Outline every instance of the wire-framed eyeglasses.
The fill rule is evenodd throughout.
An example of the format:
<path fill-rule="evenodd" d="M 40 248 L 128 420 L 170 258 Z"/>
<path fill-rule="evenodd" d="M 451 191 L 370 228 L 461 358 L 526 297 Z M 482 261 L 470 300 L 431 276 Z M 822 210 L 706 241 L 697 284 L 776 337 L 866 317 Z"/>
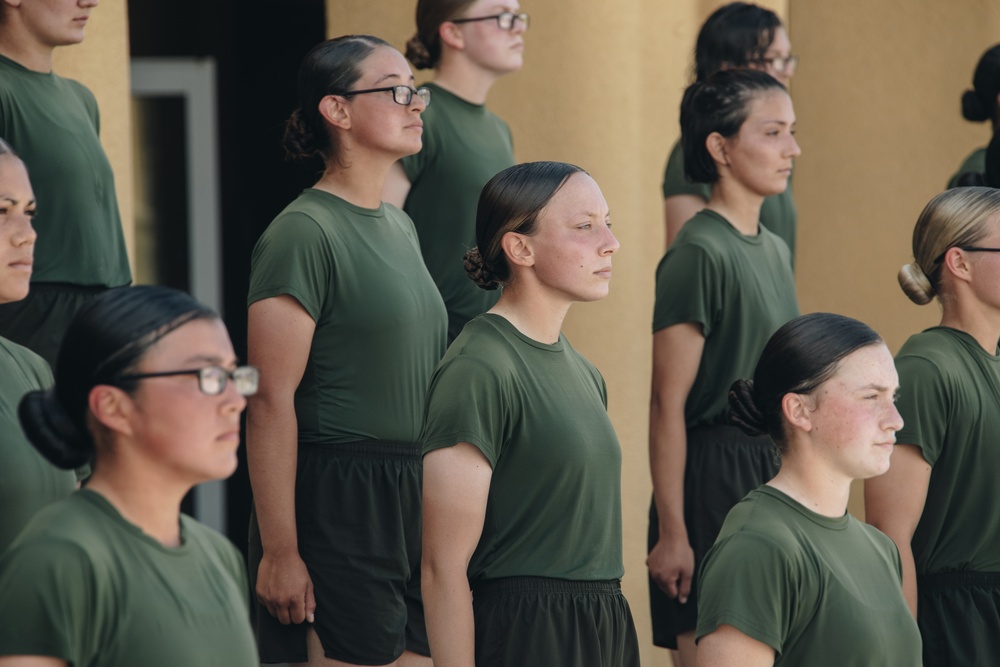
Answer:
<path fill-rule="evenodd" d="M 242 396 L 251 396 L 257 392 L 259 384 L 259 370 L 252 366 L 241 366 L 231 370 L 218 366 L 213 365 L 197 369 L 190 369 L 149 373 L 120 375 L 116 377 L 116 381 L 128 381 L 152 378 L 186 375 L 194 375 L 198 377 L 198 384 L 200 392 L 209 396 L 221 395 L 225 390 L 228 381 L 232 380 L 235 390 Z"/>
<path fill-rule="evenodd" d="M 415 95 L 423 102 L 425 106 L 429 106 L 431 101 L 431 90 L 425 87 L 416 88 L 406 85 L 395 86 L 358 90 L 347 91 L 334 94 L 346 97 L 362 94 L 391 91 L 394 102 L 400 105 L 406 106 L 410 104 L 414 95 Z"/>
<path fill-rule="evenodd" d="M 516 26 L 519 21 L 523 25 L 524 30 L 528 30 L 530 17 L 527 13 L 502 12 L 498 14 L 486 16 L 465 18 L 451 19 L 450 22 L 457 24 L 490 20 L 495 19 L 499 28 L 508 31 L 512 31 Z"/>

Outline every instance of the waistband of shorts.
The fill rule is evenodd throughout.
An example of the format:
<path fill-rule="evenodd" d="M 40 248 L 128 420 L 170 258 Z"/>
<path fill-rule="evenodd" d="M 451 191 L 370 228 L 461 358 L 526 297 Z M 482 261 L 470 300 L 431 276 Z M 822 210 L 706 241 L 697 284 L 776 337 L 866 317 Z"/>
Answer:
<path fill-rule="evenodd" d="M 31 282 L 30 288 L 31 293 L 36 295 L 42 293 L 66 293 L 82 295 L 97 295 L 112 288 L 104 285 L 82 285 L 70 283 L 52 282 Z"/>
<path fill-rule="evenodd" d="M 698 440 L 703 438 L 707 439 L 711 438 L 712 442 L 722 444 L 735 443 L 745 445 L 756 446 L 767 449 L 772 449 L 776 446 L 768 435 L 750 436 L 743 432 L 739 427 L 729 424 L 698 424 L 687 429 L 688 438 Z"/>
<path fill-rule="evenodd" d="M 387 458 L 407 460 L 411 459 L 418 460 L 422 458 L 421 444 L 412 442 L 367 439 L 344 443 L 321 443 L 301 444 L 302 447 L 315 448 L 322 448 L 325 452 L 333 455 L 357 458 Z"/>
<path fill-rule="evenodd" d="M 621 594 L 621 580 L 595 580 L 591 581 L 577 580 L 566 580 L 544 577 L 520 576 L 470 582 L 473 593 L 476 597 L 482 598 L 507 594 L 534 593 L 573 593 Z"/>
<path fill-rule="evenodd" d="M 966 586 L 991 586 L 1000 587 L 1000 573 L 992 572 L 956 571 L 918 576 L 918 589 L 925 590 L 934 590 L 948 588 L 960 588 Z"/>

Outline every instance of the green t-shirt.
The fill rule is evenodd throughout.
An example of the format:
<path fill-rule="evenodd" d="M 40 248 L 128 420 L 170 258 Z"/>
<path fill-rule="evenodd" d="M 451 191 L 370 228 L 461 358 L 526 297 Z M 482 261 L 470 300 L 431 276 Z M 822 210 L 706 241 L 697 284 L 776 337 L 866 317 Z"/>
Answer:
<path fill-rule="evenodd" d="M 17 412 L 20 401 L 27 392 L 49 388 L 53 381 L 51 371 L 43 359 L 26 348 L 0 337 L 0 443 L 0 539 L 0 554 L 11 543 L 37 511 L 51 503 L 69 496 L 75 488 L 76 477 L 73 472 L 59 469 L 48 462 L 29 442 L 22 431 Z"/>
<path fill-rule="evenodd" d="M 129 284 L 131 277 L 116 196 L 112 169 L 100 143 L 98 107 L 92 93 L 80 83 L 49 73 L 34 72 L 0 55 L 0 136 L 10 144 L 26 164 L 38 205 L 33 224 L 38 234 L 34 255 L 32 282 L 59 282 L 80 285 L 113 287 Z"/>
<path fill-rule="evenodd" d="M 765 198 L 760 211 L 760 222 L 771 231 L 780 237 L 788 246 L 791 252 L 791 261 L 794 268 L 796 245 L 797 213 L 792 190 L 792 183 L 790 178 L 788 186 L 783 193 Z M 711 194 L 711 185 L 704 183 L 694 183 L 687 180 L 684 171 L 684 156 L 679 140 L 674 146 L 668 158 L 662 185 L 663 198 L 678 195 L 696 195 L 708 201 Z"/>
<path fill-rule="evenodd" d="M 526 337 L 501 316 L 487 313 L 474 318 L 450 347 L 434 376 L 429 394 L 427 423 L 422 438 L 424 453 L 466 442 L 481 450 L 493 468 L 483 532 L 469 565 L 469 578 L 474 581 L 513 576 L 537 576 L 571 580 L 610 580 L 622 577 L 621 448 L 606 411 L 606 386 L 599 372 L 561 336 L 556 344 L 544 344 Z"/>
<path fill-rule="evenodd" d="M 324 191 L 307 189 L 277 216 L 258 241 L 252 256 L 248 303 L 288 294 L 302 305 L 316 324 L 305 372 L 294 397 L 300 442 L 308 444 L 336 444 L 368 439 L 417 442 L 422 427 L 426 394 L 431 375 L 445 350 L 446 314 L 440 297 L 420 257 L 417 237 L 410 219 L 396 207 L 384 203 L 377 209 L 360 208 Z"/>
<path fill-rule="evenodd" d="M 1000 467 L 1000 357 L 986 353 L 972 337 L 961 331 L 944 327 L 934 327 L 912 337 L 901 348 L 896 358 L 901 388 L 897 405 L 905 425 L 896 435 L 896 442 L 918 446 L 932 469 L 924 510 L 913 537 L 912 546 L 918 575 L 954 571 L 1000 572 L 1000 518 L 992 508 L 1000 507 L 1000 491 L 996 477 Z"/>
<path fill-rule="evenodd" d="M 699 573 L 698 621 L 696 633 L 698 640 L 725 624 L 776 649 L 775 665 L 822 667 L 918 667 L 923 663 L 920 633 L 902 594 L 900 557 L 890 538 L 848 514 L 834 519 L 814 513 L 778 490 L 765 485 L 751 492 L 730 511 L 716 542 L 706 556 Z"/>
<path fill-rule="evenodd" d="M 463 261 L 465 253 L 476 244 L 476 213 L 482 187 L 497 173 L 514 164 L 511 133 L 507 125 L 483 105 L 472 104 L 432 83 L 427 84 L 432 91 L 432 103 L 422 115 L 424 123 L 423 146 L 420 152 L 400 161 L 412 185 L 403 209 L 412 217 L 419 237 L 424 260 L 445 302 L 449 316 L 448 341 L 453 340 L 468 320 L 492 307 L 499 297 L 499 292 L 480 289 L 466 274 Z"/>
<path fill-rule="evenodd" d="M 695 215 L 681 230 L 657 267 L 653 332 L 681 322 L 701 324 L 705 345 L 697 375 L 685 407 L 688 428 L 702 424 L 725 423 L 728 407 L 728 392 L 735 379 L 751 377 L 761 352 L 771 335 L 782 325 L 799 314 L 788 248 L 777 236 L 762 226 L 756 236 L 743 235 L 718 214 L 707 209 Z"/>
<path fill-rule="evenodd" d="M 187 516 L 180 515 L 182 546 L 168 549 L 125 520 L 101 495 L 84 490 L 39 512 L 0 562 L 0 655 L 40 655 L 63 659 L 75 667 L 255 667 L 259 665 L 248 615 L 248 585 L 242 556 L 225 538 Z"/>
<path fill-rule="evenodd" d="M 987 147 L 982 147 L 974 151 L 967 157 L 958 170 L 950 179 L 947 186 L 950 189 L 958 186 L 958 181 L 964 173 L 984 173 L 986 168 L 986 163 Z"/>

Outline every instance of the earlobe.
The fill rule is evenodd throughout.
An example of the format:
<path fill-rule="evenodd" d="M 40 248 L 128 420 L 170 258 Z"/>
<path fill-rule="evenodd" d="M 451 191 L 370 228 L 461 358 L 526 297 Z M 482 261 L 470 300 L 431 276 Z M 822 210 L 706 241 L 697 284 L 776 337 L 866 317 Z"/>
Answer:
<path fill-rule="evenodd" d="M 91 391 L 88 397 L 88 406 L 91 414 L 96 421 L 109 430 L 127 436 L 132 435 L 133 431 L 129 417 L 135 408 L 130 397 L 123 390 L 107 385 L 96 385 Z"/>
<path fill-rule="evenodd" d="M 790 425 L 806 432 L 810 432 L 814 428 L 811 420 L 812 414 L 812 407 L 810 397 L 799 394 L 789 393 L 783 396 L 781 403 L 782 412 L 785 419 Z"/>
<path fill-rule="evenodd" d="M 534 266 L 534 257 L 530 242 L 530 238 L 522 234 L 515 232 L 508 232 L 501 238 L 501 246 L 510 264 L 518 266 Z"/>
<path fill-rule="evenodd" d="M 712 132 L 706 139 L 706 148 L 714 161 L 718 164 L 729 166 L 726 148 L 726 140 L 719 132 Z"/>
<path fill-rule="evenodd" d="M 328 95 L 320 100 L 319 105 L 319 113 L 330 124 L 340 129 L 350 129 L 351 125 L 351 120 L 348 107 L 344 104 L 342 96 Z"/>

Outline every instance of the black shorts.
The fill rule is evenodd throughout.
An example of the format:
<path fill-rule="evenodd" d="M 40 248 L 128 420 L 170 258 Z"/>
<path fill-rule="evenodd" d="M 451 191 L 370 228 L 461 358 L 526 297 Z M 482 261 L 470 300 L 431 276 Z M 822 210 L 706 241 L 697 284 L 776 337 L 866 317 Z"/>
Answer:
<path fill-rule="evenodd" d="M 76 313 L 83 305 L 109 288 L 98 286 L 93 287 L 59 283 L 32 283 L 28 297 L 20 301 L 0 305 L 0 336 L 26 347 L 43 357 L 54 370 L 59 349 L 65 332 Z"/>
<path fill-rule="evenodd" d="M 420 590 L 421 510 L 422 468 L 419 444 L 365 441 L 356 443 L 299 447 L 296 487 L 296 514 L 299 552 L 311 575 L 317 607 L 313 626 L 328 658 L 361 665 L 383 665 L 395 661 L 405 649 L 429 656 Z M 306 635 L 308 623 L 283 625 L 256 602 L 255 624 L 262 663 L 305 662 L 307 658 Z M 262 553 L 255 515 L 251 520 L 248 566 L 253 590 Z"/>
<path fill-rule="evenodd" d="M 695 560 L 695 574 L 706 554 L 714 543 L 729 512 L 747 493 L 773 478 L 779 467 L 775 445 L 768 436 L 750 437 L 735 427 L 722 425 L 696 427 L 687 431 L 687 450 L 684 507 L 685 523 Z M 694 576 L 687 603 L 682 604 L 662 591 L 650 576 L 649 590 L 654 645 L 676 650 L 678 635 L 695 630 L 697 623 L 697 576 Z M 647 551 L 652 550 L 659 538 L 658 519 L 654 501 L 650 504 Z"/>
<path fill-rule="evenodd" d="M 923 660 L 926 667 L 957 667 L 987 665 L 1000 665 L 1000 573 L 953 572 L 918 577 L 918 623 L 923 642 Z"/>
<path fill-rule="evenodd" d="M 536 577 L 514 577 L 473 584 L 473 604 L 475 620 L 475 667 L 638 667 L 640 663 L 637 637 L 631 613 L 618 581 L 569 581 Z"/>

